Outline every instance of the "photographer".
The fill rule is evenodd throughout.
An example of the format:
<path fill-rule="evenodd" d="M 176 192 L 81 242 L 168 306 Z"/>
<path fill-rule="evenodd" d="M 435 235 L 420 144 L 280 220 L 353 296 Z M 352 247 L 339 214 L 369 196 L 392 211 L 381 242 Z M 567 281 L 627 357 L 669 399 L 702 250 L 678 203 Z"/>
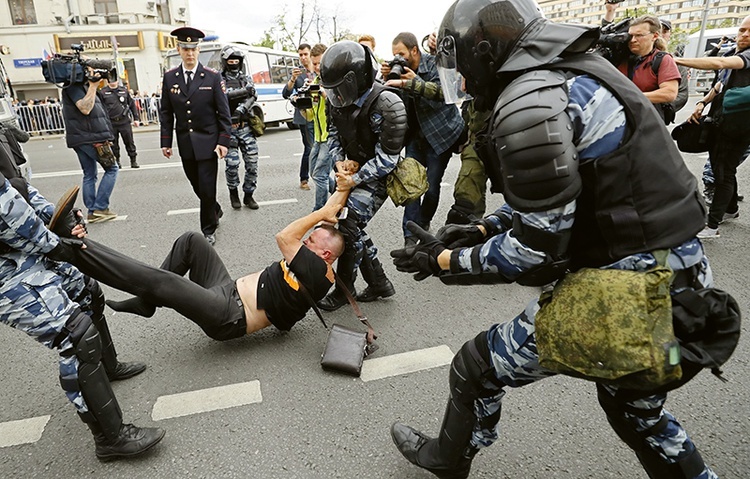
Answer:
<path fill-rule="evenodd" d="M 283 88 L 282 93 L 283 98 L 290 99 L 295 108 L 293 123 L 299 126 L 302 138 L 303 146 L 303 154 L 301 160 L 299 175 L 300 177 L 300 189 L 309 190 L 310 188 L 308 184 L 309 174 L 309 158 L 310 152 L 314 138 L 313 123 L 309 117 L 307 111 L 296 106 L 297 93 L 308 81 L 312 81 L 313 77 L 310 56 L 310 45 L 306 43 L 301 43 L 298 48 L 298 53 L 301 67 L 293 69 L 290 78 Z"/>
<path fill-rule="evenodd" d="M 113 139 L 109 118 L 97 94 L 97 89 L 101 81 L 108 73 L 108 69 L 95 69 L 90 66 L 85 66 L 85 81 L 75 81 L 62 89 L 63 116 L 66 127 L 66 145 L 75 151 L 83 171 L 82 191 L 84 203 L 88 211 L 88 223 L 109 221 L 118 215 L 109 209 L 110 199 L 118 174 L 118 169 L 110 144 Z M 104 169 L 104 174 L 97 189 L 97 167 L 100 163 Z M 81 68 L 78 63 L 73 68 Z"/>
<path fill-rule="evenodd" d="M 424 95 L 426 81 L 440 84 L 435 57 L 430 54 L 420 52 L 416 37 L 413 33 L 403 32 L 396 36 L 392 43 L 393 61 L 381 65 L 382 78 L 392 79 L 396 77 L 402 80 L 399 86 L 406 95 L 405 99 L 409 127 L 405 141 L 406 156 L 415 158 L 427 168 L 429 188 L 421 200 L 416 200 L 406 205 L 403 220 L 403 228 L 406 246 L 416 243 L 414 236 L 406 227 L 407 221 L 414 221 L 427 230 L 439 204 L 440 185 L 454 146 L 463 130 L 464 122 L 458 109 L 441 101 L 427 99 Z M 409 80 L 410 89 L 404 88 Z"/>
<path fill-rule="evenodd" d="M 651 16 L 642 16 L 630 22 L 628 33 L 630 37 L 628 48 L 632 54 L 629 58 L 617 65 L 618 70 L 630 78 L 656 108 L 660 116 L 666 124 L 670 124 L 674 119 L 675 110 L 671 103 L 676 99 L 681 76 L 673 57 L 664 51 L 666 48 L 664 40 L 660 37 L 662 26 L 658 18 Z"/>

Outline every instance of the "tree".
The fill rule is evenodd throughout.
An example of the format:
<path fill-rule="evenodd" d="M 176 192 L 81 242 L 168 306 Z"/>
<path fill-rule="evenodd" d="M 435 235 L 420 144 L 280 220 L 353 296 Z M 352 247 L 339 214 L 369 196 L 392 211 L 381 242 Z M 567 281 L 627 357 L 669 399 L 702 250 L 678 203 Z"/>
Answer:
<path fill-rule="evenodd" d="M 264 32 L 264 37 L 255 45 L 266 46 L 273 45 L 278 48 L 289 51 L 296 51 L 299 44 L 304 42 L 311 43 L 332 43 L 344 39 L 350 39 L 354 37 L 351 31 L 345 27 L 345 21 L 342 13 L 343 9 L 339 6 L 334 7 L 334 13 L 328 14 L 322 11 L 316 0 L 299 0 L 299 4 L 291 9 L 286 3 L 282 6 L 281 11 L 273 20 L 273 25 Z"/>

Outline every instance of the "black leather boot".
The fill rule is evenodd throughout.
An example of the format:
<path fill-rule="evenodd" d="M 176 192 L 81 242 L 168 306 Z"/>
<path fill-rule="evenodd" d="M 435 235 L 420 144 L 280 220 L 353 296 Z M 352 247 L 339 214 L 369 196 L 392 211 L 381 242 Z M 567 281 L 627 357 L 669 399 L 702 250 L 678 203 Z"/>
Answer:
<path fill-rule="evenodd" d="M 108 437 L 97 422 L 87 423 L 94 437 L 96 457 L 102 460 L 109 460 L 122 457 L 126 458 L 136 456 L 147 451 L 163 439 L 165 435 L 165 430 L 158 428 L 140 428 L 130 424 L 121 424 L 119 432 L 116 436 Z"/>
<path fill-rule="evenodd" d="M 235 188 L 230 188 L 229 191 L 229 195 L 232 208 L 237 209 L 241 209 L 242 205 L 239 198 L 238 190 Z"/>
<path fill-rule="evenodd" d="M 360 269 L 363 279 L 367 282 L 368 286 L 360 293 L 355 298 L 360 302 L 371 302 L 381 298 L 386 298 L 395 295 L 395 288 L 385 274 L 381 262 L 376 257 L 373 261 L 365 254 L 360 265 Z"/>
<path fill-rule="evenodd" d="M 258 209 L 259 209 L 259 205 L 258 204 L 254 199 L 252 194 L 250 193 L 245 193 L 243 199 L 243 204 L 253 210 Z"/>
<path fill-rule="evenodd" d="M 131 158 L 130 156 L 130 167 L 135 169 L 140 168 L 140 166 L 137 161 L 136 156 L 132 156 Z"/>
<path fill-rule="evenodd" d="M 404 457 L 411 463 L 429 471 L 441 479 L 468 479 L 472 461 L 478 450 L 470 445 L 470 441 L 476 420 L 474 413 L 450 398 L 438 438 L 432 438 L 407 425 L 396 423 L 391 427 L 391 435 L 394 442 Z"/>

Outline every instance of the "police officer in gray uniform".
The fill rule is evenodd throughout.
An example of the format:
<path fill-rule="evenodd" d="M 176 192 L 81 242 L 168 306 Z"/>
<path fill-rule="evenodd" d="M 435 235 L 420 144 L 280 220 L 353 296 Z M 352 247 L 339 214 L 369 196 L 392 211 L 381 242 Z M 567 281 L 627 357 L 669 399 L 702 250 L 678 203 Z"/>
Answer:
<path fill-rule="evenodd" d="M 377 66 L 368 47 L 351 41 L 343 41 L 333 44 L 323 55 L 320 66 L 321 84 L 331 105 L 329 151 L 334 161 L 349 159 L 361 165 L 359 171 L 353 174 L 337 173 L 337 186 L 342 189 L 352 189 L 347 202 L 348 213 L 346 218 L 339 220 L 339 230 L 345 235 L 346 249 L 338 260 L 337 273 L 342 282 L 353 294 L 357 268 L 359 267 L 368 286 L 361 294 L 373 299 L 395 295 L 395 289 L 387 277 L 377 256 L 377 249 L 364 229 L 386 199 L 386 178 L 395 168 L 399 159 L 407 127 L 407 116 L 404 103 L 396 93 L 375 80 L 377 73 Z M 333 311 L 348 303 L 345 294 L 338 286 L 318 304 L 321 310 Z"/>
<path fill-rule="evenodd" d="M 221 50 L 222 72 L 226 87 L 232 124 L 230 144 L 225 160 L 226 164 L 225 174 L 232 207 L 238 209 L 242 207 L 237 189 L 239 185 L 239 170 L 240 158 L 244 158 L 245 173 L 242 187 L 244 194 L 242 202 L 251 209 L 258 209 L 260 205 L 252 198 L 257 185 L 258 153 L 257 142 L 249 123 L 250 117 L 254 115 L 252 107 L 257 98 L 254 84 L 251 78 L 243 72 L 244 55 L 240 49 L 231 45 L 227 45 Z"/>
<path fill-rule="evenodd" d="M 712 286 L 712 273 L 697 234 L 702 229 L 705 215 L 695 178 L 688 170 L 655 109 L 635 86 L 602 57 L 586 51 L 599 39 L 598 28 L 553 23 L 544 18 L 534 0 L 457 0 L 448 10 L 438 32 L 438 64 L 446 99 L 465 78 L 467 90 L 480 104 L 493 110 L 480 153 L 493 185 L 500 186 L 507 204 L 477 225 L 454 226 L 450 238 L 445 231 L 437 239 L 411 222 L 409 227 L 421 239 L 418 246 L 392 252 L 398 270 L 418 273 L 415 280 L 437 275 L 446 284 L 511 283 L 540 287 L 582 268 L 645 271 L 658 267 L 655 251 L 663 250 L 674 273 L 672 292 Z M 400 422 L 391 426 L 392 439 L 406 460 L 442 478 L 467 478 L 477 452 L 497 441 L 503 398 L 513 390 L 556 374 L 540 365 L 535 322 L 540 306 L 535 299 L 515 318 L 492 326 L 464 344 L 453 359 L 449 375 L 449 398 L 438 436 L 434 438 Z M 598 400 L 617 436 L 630 447 L 651 479 L 716 479 L 682 425 L 664 407 L 668 390 L 681 385 L 700 370 L 691 367 L 691 374 L 658 390 L 627 390 L 610 384 L 596 383 Z M 653 151 L 660 151 L 660 161 L 651 161 Z"/>
<path fill-rule="evenodd" d="M 121 411 L 109 381 L 125 379 L 141 373 L 147 368 L 143 363 L 119 363 L 104 315 L 104 296 L 97 282 L 85 276 L 65 260 L 70 247 L 61 242 L 59 236 L 44 225 L 52 219 L 57 226 L 56 230 L 68 234 L 79 212 L 63 211 L 53 216 L 55 209 L 36 189 L 26 183 L 13 159 L 15 149 L 8 148 L 9 135 L 0 135 L 0 221 L 0 278 L 0 322 L 24 332 L 45 346 L 59 351 L 60 384 L 81 418 L 90 428 L 94 436 L 97 458 L 104 459 L 133 456 L 148 450 L 164 437 L 165 432 L 158 428 L 141 428 L 123 423 Z"/>
<path fill-rule="evenodd" d="M 107 111 L 112 127 L 114 138 L 112 144 L 112 149 L 119 167 L 121 167 L 119 137 L 122 139 L 129 157 L 131 168 L 138 168 L 136 147 L 134 143 L 132 125 L 133 121 L 138 118 L 138 114 L 135 102 L 125 86 L 119 84 L 116 67 L 109 72 L 108 84 L 98 92 L 101 101 Z"/>

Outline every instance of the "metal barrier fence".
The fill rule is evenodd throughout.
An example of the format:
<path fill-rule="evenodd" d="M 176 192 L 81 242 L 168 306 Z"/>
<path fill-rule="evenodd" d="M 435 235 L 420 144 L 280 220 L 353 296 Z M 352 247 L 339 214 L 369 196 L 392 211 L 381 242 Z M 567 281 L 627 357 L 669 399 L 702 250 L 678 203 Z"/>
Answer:
<path fill-rule="evenodd" d="M 32 135 L 61 134 L 65 132 L 65 126 L 62 113 L 62 105 L 60 101 L 46 102 L 30 105 L 14 105 L 15 111 L 21 128 Z M 158 124 L 159 118 L 160 98 L 156 97 L 148 98 L 135 98 L 136 108 L 138 114 L 136 119 L 141 125 Z"/>

